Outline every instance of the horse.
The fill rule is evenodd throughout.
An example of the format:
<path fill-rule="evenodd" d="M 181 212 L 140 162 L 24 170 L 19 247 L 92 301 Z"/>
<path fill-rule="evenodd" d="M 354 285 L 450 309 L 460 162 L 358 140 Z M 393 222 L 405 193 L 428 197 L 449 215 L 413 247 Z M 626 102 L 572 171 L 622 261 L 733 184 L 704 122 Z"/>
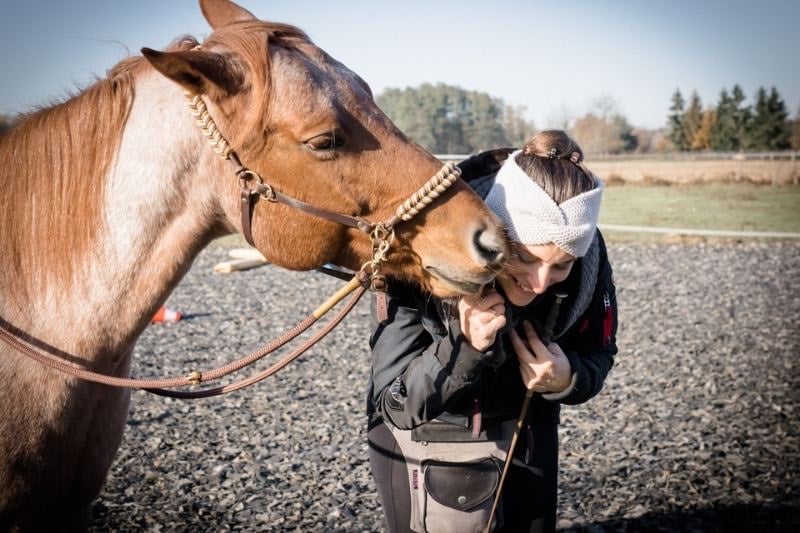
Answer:
<path fill-rule="evenodd" d="M 201 96 L 217 126 L 244 163 L 277 190 L 316 207 L 369 220 L 381 220 L 441 168 L 441 162 L 405 136 L 376 105 L 368 84 L 317 46 L 298 27 L 261 20 L 230 0 L 199 0 L 202 12 L 213 31 L 202 43 L 184 36 L 162 52 L 148 49 L 115 65 L 106 77 L 59 104 L 30 113 L 0 139 L 0 320 L 41 345 L 54 347 L 64 359 L 84 368 L 112 376 L 128 377 L 135 341 L 202 249 L 217 237 L 243 231 L 239 181 L 210 146 L 186 105 L 184 92 Z M 40 366 L 3 344 L 0 348 L 0 529 L 81 529 L 87 526 L 91 501 L 98 496 L 121 440 L 130 398 L 130 391 L 79 380 Z M 416 282 L 437 296 L 459 296 L 491 280 L 508 250 L 500 223 L 466 184 L 459 180 L 413 220 L 398 225 L 382 274 Z M 251 234 L 259 250 L 272 263 L 289 269 L 308 270 L 330 263 L 358 270 L 372 255 L 372 242 L 366 234 L 276 202 L 260 201 L 253 206 Z"/>

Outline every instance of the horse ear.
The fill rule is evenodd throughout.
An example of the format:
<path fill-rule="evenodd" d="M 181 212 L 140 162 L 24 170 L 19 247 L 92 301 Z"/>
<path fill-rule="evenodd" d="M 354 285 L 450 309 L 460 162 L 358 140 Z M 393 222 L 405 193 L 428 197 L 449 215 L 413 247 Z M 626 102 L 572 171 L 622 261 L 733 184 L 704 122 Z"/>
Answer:
<path fill-rule="evenodd" d="M 255 16 L 247 10 L 228 0 L 200 0 L 200 8 L 205 18 L 213 29 L 217 29 L 231 24 L 237 22 L 257 20 Z"/>
<path fill-rule="evenodd" d="M 217 53 L 199 50 L 172 52 L 161 52 L 147 48 L 142 48 L 142 53 L 148 62 L 163 75 L 179 84 L 193 94 L 205 94 L 221 96 L 234 94 L 241 84 L 241 80 L 225 57 Z"/>

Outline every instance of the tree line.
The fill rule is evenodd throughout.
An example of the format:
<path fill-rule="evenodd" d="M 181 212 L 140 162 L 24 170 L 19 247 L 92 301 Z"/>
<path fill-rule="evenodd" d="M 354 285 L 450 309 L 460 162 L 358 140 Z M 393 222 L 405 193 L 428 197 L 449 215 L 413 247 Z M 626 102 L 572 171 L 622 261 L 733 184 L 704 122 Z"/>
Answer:
<path fill-rule="evenodd" d="M 376 102 L 404 133 L 433 153 L 467 154 L 501 146 L 520 146 L 535 133 L 534 123 L 524 118 L 525 108 L 506 104 L 502 99 L 493 97 L 486 93 L 466 90 L 441 83 L 435 85 L 426 83 L 416 88 L 388 88 L 376 97 Z"/>
<path fill-rule="evenodd" d="M 687 103 L 678 88 L 673 95 L 666 127 L 654 130 L 634 128 L 618 109 L 614 100 L 605 95 L 594 101 L 590 111 L 579 117 L 573 117 L 565 107 L 558 116 L 550 118 L 550 127 L 567 130 L 588 155 L 682 151 L 772 151 L 789 149 L 800 150 L 800 110 L 794 119 L 790 119 L 786 105 L 776 89 L 758 88 L 753 105 L 749 105 L 741 88 L 737 83 L 730 91 L 723 89 L 716 104 L 704 107 L 697 92 L 693 91 Z M 439 83 L 401 89 L 390 88 L 377 95 L 376 102 L 405 134 L 433 153 L 467 154 L 502 146 L 520 147 L 538 130 L 533 122 L 525 118 L 526 107 L 509 105 L 504 100 L 485 93 Z M 11 128 L 14 122 L 12 117 L 0 114 L 0 135 Z"/>
<path fill-rule="evenodd" d="M 676 150 L 683 151 L 709 150 L 716 151 L 736 151 L 747 150 L 772 151 L 800 148 L 800 119 L 790 120 L 786 105 L 775 87 L 768 90 L 762 86 L 757 90 L 754 103 L 750 105 L 745 104 L 746 96 L 737 83 L 730 91 L 722 88 L 717 105 L 704 107 L 697 92 L 693 91 L 687 105 L 679 88 L 672 96 L 667 128 L 669 139 Z"/>
<path fill-rule="evenodd" d="M 604 96 L 595 100 L 590 111 L 576 119 L 566 111 L 551 121 L 551 127 L 568 130 L 588 155 L 705 150 L 721 151 L 800 149 L 800 115 L 791 121 L 784 102 L 775 88 L 757 90 L 755 104 L 749 107 L 741 87 L 737 84 L 730 92 L 723 90 L 717 105 L 704 107 L 697 93 L 693 92 L 687 105 L 679 89 L 674 94 L 666 127 L 654 130 L 634 128 L 620 112 L 612 98 Z M 534 123 L 525 118 L 525 108 L 508 105 L 501 99 L 482 93 L 444 84 L 424 84 L 416 88 L 387 89 L 376 97 L 377 103 L 406 134 L 432 152 L 466 154 L 498 146 L 521 146 L 536 130 Z"/>

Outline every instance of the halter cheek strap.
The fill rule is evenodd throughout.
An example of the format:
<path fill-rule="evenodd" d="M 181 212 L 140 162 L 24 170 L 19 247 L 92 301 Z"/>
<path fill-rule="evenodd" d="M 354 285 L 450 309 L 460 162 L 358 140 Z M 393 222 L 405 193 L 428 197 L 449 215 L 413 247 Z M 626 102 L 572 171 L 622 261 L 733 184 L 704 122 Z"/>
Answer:
<path fill-rule="evenodd" d="M 394 215 L 385 221 L 375 224 L 361 218 L 331 211 L 317 207 L 282 193 L 264 181 L 260 175 L 244 166 L 236 153 L 231 147 L 214 122 L 201 95 L 186 92 L 185 97 L 195 119 L 200 128 L 215 151 L 232 165 L 234 173 L 240 181 L 240 193 L 241 221 L 243 234 L 248 243 L 256 247 L 252 234 L 252 217 L 255 206 L 261 198 L 271 202 L 278 202 L 317 217 L 360 230 L 366 234 L 373 235 L 378 227 L 390 233 L 396 224 L 402 221 L 408 221 L 442 194 L 457 180 L 461 173 L 460 169 L 452 162 L 445 164 L 442 169 L 398 207 Z"/>

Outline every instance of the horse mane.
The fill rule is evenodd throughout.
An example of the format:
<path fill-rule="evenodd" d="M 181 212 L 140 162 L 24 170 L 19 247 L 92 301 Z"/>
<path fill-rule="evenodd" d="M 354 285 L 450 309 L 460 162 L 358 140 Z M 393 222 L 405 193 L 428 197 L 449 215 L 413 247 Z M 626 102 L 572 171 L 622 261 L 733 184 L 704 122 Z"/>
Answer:
<path fill-rule="evenodd" d="M 107 76 L 66 100 L 25 115 L 12 129 L 0 137 L 0 247 L 3 251 L 3 263 L 0 267 L 0 283 L 9 298 L 12 288 L 30 296 L 36 289 L 36 280 L 43 280 L 45 271 L 56 279 L 69 281 L 75 271 L 84 267 L 80 261 L 95 243 L 98 230 L 102 226 L 105 180 L 114 162 L 135 95 L 135 77 L 148 63 L 140 56 L 125 59 L 110 69 Z M 285 24 L 261 21 L 245 21 L 217 29 L 204 44 L 207 48 L 217 44 L 236 51 L 253 77 L 251 88 L 253 101 L 266 108 L 250 115 L 253 121 L 265 121 L 271 86 L 268 48 L 272 44 L 300 50 L 307 54 L 323 54 L 300 28 Z M 193 37 L 181 37 L 168 47 L 168 51 L 189 50 L 198 44 Z M 12 279 L 14 272 L 25 272 L 24 280 Z M 248 124 L 237 131 L 260 131 Z"/>
<path fill-rule="evenodd" d="M 0 247 L 3 251 L 3 262 L 0 283 L 7 298 L 14 289 L 30 296 L 35 289 L 36 280 L 46 271 L 60 280 L 70 280 L 74 271 L 83 267 L 79 259 L 92 247 L 102 220 L 105 179 L 115 158 L 134 97 L 134 76 L 145 63 L 140 56 L 125 59 L 112 68 L 106 77 L 64 101 L 23 115 L 20 121 L 0 138 Z M 172 45 L 178 49 L 188 46 L 186 38 Z M 15 279 L 19 272 L 24 273 L 23 279 Z"/>

